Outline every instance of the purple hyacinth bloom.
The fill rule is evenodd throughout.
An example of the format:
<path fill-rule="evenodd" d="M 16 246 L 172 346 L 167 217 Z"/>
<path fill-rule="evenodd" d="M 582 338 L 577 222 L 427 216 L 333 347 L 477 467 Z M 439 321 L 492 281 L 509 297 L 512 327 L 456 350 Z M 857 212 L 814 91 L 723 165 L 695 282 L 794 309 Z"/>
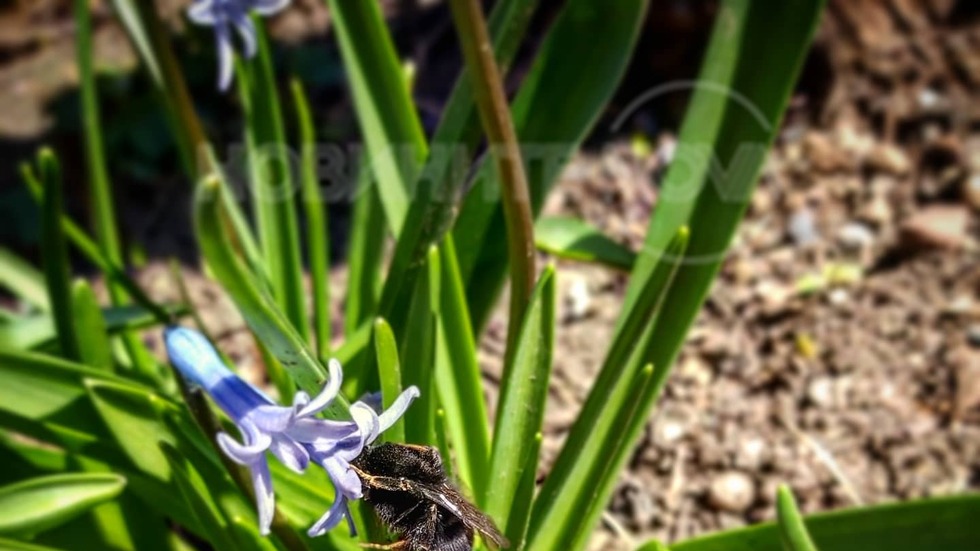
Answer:
<path fill-rule="evenodd" d="M 255 29 L 249 15 L 250 10 L 262 16 L 272 15 L 289 5 L 290 0 L 196 0 L 187 10 L 189 19 L 199 25 L 214 27 L 218 55 L 219 73 L 219 87 L 222 92 L 229 88 L 233 75 L 233 31 L 237 32 L 242 44 L 246 58 L 252 58 L 256 52 Z"/>
<path fill-rule="evenodd" d="M 302 473 L 312 461 L 326 470 L 336 489 L 336 497 L 332 506 L 309 530 L 309 536 L 318 536 L 333 528 L 346 516 L 352 535 L 354 531 L 346 502 L 362 497 L 361 481 L 349 464 L 385 430 L 404 414 L 411 401 L 420 394 L 414 385 L 405 390 L 388 409 L 379 415 L 371 406 L 359 401 L 350 406 L 351 421 L 337 421 L 318 418 L 317 414 L 331 403 L 341 389 L 342 371 L 339 362 L 330 359 L 328 382 L 314 399 L 304 392 L 297 392 L 290 407 L 281 406 L 228 370 L 209 341 L 199 332 L 184 327 L 168 327 L 164 334 L 167 351 L 172 363 L 188 381 L 204 389 L 237 426 L 244 442 L 239 442 L 226 433 L 218 434 L 218 444 L 228 458 L 249 468 L 254 488 L 261 534 L 268 534 L 275 505 L 266 452 L 270 452 L 289 469 Z"/>

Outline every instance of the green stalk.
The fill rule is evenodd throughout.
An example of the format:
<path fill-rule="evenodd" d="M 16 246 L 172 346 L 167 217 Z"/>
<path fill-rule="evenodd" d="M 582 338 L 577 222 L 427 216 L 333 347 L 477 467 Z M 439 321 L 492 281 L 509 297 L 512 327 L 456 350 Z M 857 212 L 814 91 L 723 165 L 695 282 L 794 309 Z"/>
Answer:
<path fill-rule="evenodd" d="M 329 281 L 329 239 L 326 207 L 320 190 L 317 176 L 316 137 L 309 103 L 300 81 L 295 79 L 291 83 L 293 97 L 296 108 L 300 135 L 301 170 L 302 203 L 306 219 L 306 232 L 308 244 L 308 258 L 313 297 L 314 331 L 317 356 L 324 363 L 330 358 L 331 327 Z"/>
<path fill-rule="evenodd" d="M 73 315 L 73 302 L 71 296 L 71 277 L 67 254 L 67 248 L 60 222 L 62 214 L 62 190 L 61 171 L 57 159 L 50 150 L 44 149 L 38 155 L 39 168 L 45 191 L 45 198 L 42 214 L 42 256 L 47 290 L 57 333 L 58 343 L 62 353 L 66 358 L 77 361 L 81 358 L 81 353 Z"/>
<path fill-rule="evenodd" d="M 86 233 L 81 227 L 64 214 L 61 215 L 61 228 L 65 236 L 85 258 L 94 264 L 112 281 L 118 284 L 128 293 L 129 297 L 152 314 L 160 323 L 165 324 L 170 322 L 171 314 L 151 300 L 119 264 L 108 259 L 100 248 Z M 45 200 L 45 194 L 40 181 L 28 164 L 21 166 L 21 174 L 29 191 L 37 202 L 43 205 Z"/>
<path fill-rule="evenodd" d="M 777 491 L 777 522 L 780 528 L 784 549 L 788 551 L 818 551 L 807 529 L 802 515 L 798 508 L 794 497 L 791 491 L 785 484 L 781 484 Z"/>
<path fill-rule="evenodd" d="M 74 0 L 74 13 L 76 24 L 76 43 L 77 61 L 80 73 L 80 88 L 86 157 L 95 226 L 96 239 L 105 257 L 115 265 L 124 265 L 121 243 L 115 221 L 115 213 L 105 157 L 93 63 L 91 15 L 88 0 Z M 130 332 L 122 332 L 122 340 L 130 360 L 138 372 L 150 378 L 155 377 L 155 363 L 137 336 Z M 108 290 L 112 304 L 118 306 L 126 304 L 126 292 L 121 286 L 110 279 Z"/>
<path fill-rule="evenodd" d="M 507 248 L 510 271 L 510 300 L 506 359 L 508 364 L 513 354 L 519 328 L 534 284 L 535 268 L 535 256 L 532 219 L 527 181 L 514 127 L 506 97 L 481 8 L 477 0 L 451 0 L 450 4 L 463 52 L 466 68 L 473 82 L 474 96 L 490 149 L 496 163 L 502 187 L 502 199 L 507 239 Z"/>
<path fill-rule="evenodd" d="M 217 169 L 212 155 L 199 155 L 199 148 L 208 147 L 208 142 L 202 126 L 194 108 L 182 71 L 174 53 L 167 31 L 155 12 L 154 3 L 135 0 L 115 0 L 118 5 L 124 4 L 134 9 L 138 19 L 149 38 L 152 52 L 155 56 L 151 65 L 151 73 L 159 95 L 167 107 L 172 131 L 174 132 L 186 174 L 194 179 L 205 173 Z M 150 62 L 149 56 L 144 52 L 144 56 Z M 158 73 L 152 69 L 159 69 Z"/>

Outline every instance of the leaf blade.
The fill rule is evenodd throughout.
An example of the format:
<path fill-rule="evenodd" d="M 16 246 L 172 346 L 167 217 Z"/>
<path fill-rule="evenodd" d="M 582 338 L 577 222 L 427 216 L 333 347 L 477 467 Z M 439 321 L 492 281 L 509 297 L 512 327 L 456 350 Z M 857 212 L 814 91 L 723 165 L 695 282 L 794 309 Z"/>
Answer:
<path fill-rule="evenodd" d="M 108 473 L 77 473 L 52 475 L 30 479 L 0 488 L 0 509 L 5 513 L 0 518 L 0 534 L 7 535 L 39 533 L 65 522 L 97 505 L 113 498 L 121 493 L 127 481 L 122 476 Z"/>

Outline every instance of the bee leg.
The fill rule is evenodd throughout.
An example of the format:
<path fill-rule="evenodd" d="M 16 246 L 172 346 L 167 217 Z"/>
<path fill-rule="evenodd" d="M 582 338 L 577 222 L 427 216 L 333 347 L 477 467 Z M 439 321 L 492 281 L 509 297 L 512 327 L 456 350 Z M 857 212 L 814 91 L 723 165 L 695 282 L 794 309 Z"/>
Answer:
<path fill-rule="evenodd" d="M 395 542 L 383 544 L 363 542 L 359 543 L 359 547 L 367 549 L 373 549 L 395 551 L 407 549 L 407 542 L 404 540 L 400 540 Z"/>

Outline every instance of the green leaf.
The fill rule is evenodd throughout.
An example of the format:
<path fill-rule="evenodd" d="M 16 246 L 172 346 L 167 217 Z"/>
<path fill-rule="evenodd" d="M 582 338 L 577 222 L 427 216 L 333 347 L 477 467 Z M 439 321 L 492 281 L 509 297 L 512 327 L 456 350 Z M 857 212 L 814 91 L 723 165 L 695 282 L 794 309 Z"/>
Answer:
<path fill-rule="evenodd" d="M 891 551 L 971 551 L 976 549 L 977 538 L 976 519 L 980 517 L 980 494 L 964 495 L 849 509 L 812 515 L 806 518 L 807 527 L 817 547 L 829 551 L 866 551 L 870 549 L 879 549 Z M 770 522 L 750 527 L 714 534 L 677 543 L 671 546 L 671 551 L 783 551 L 780 529 L 775 523 Z M 653 551 L 653 547 L 648 544 L 641 547 L 640 551 Z"/>
<path fill-rule="evenodd" d="M 121 263 L 122 257 L 120 241 L 116 225 L 116 219 L 112 199 L 112 194 L 105 157 L 93 63 L 92 42 L 92 24 L 89 0 L 74 0 L 74 12 L 77 62 L 79 67 L 80 83 L 81 113 L 85 137 L 84 142 L 89 181 L 89 190 L 98 241 L 105 255 L 114 262 Z"/>
<path fill-rule="evenodd" d="M 312 283 L 312 292 L 316 351 L 321 362 L 326 362 L 330 356 L 331 342 L 331 322 L 329 268 L 329 236 L 327 218 L 327 207 L 320 191 L 320 183 L 318 175 L 317 143 L 311 111 L 306 95 L 299 80 L 293 79 L 291 85 L 300 135 L 299 140 L 301 156 L 300 176 L 302 183 L 302 200 L 306 221 L 306 230 L 310 276 Z"/>
<path fill-rule="evenodd" d="M 52 315 L 46 313 L 22 318 L 0 326 L 0 348 L 27 350 L 40 347 L 56 339 L 56 331 L 53 320 Z M 112 335 L 124 330 L 137 330 L 152 326 L 160 321 L 150 312 L 139 306 L 130 305 L 121 307 L 112 307 L 101 309 L 101 317 L 105 320 L 107 334 Z M 181 308 L 169 310 L 175 316 L 181 315 L 186 309 Z"/>
<path fill-rule="evenodd" d="M 659 325 L 655 335 L 658 345 L 652 361 L 665 376 L 712 283 L 738 223 L 751 196 L 765 153 L 773 140 L 824 3 L 819 0 L 806 0 L 768 5 L 738 0 L 728 0 L 721 5 L 703 67 L 682 128 L 674 163 L 667 173 L 645 242 L 632 275 L 617 332 L 636 301 L 647 275 L 656 269 L 666 245 L 681 225 L 690 227 L 691 239 L 686 255 L 664 308 L 671 313 L 671 322 Z"/>
<path fill-rule="evenodd" d="M 199 161 L 203 161 L 205 170 L 214 169 L 209 146 L 190 97 L 182 71 L 171 46 L 169 30 L 159 18 L 154 6 L 139 0 L 112 0 L 114 11 L 133 42 L 149 74 L 157 96 L 164 107 L 169 125 L 175 139 L 184 169 L 189 178 L 198 178 Z M 206 149 L 209 153 L 202 158 L 197 155 Z"/>
<path fill-rule="evenodd" d="M 385 236 L 384 215 L 377 188 L 370 185 L 368 169 L 363 163 L 359 169 L 356 187 L 357 193 L 353 211 L 348 259 L 348 288 L 344 319 L 345 336 L 349 339 L 361 327 L 370 326 L 369 321 L 377 310 L 381 284 L 381 267 L 384 255 L 384 240 Z"/>
<path fill-rule="evenodd" d="M 583 220 L 570 217 L 546 217 L 538 220 L 534 228 L 536 246 L 540 249 L 562 258 L 602 264 L 621 270 L 631 270 L 637 256 L 630 249 L 606 236 L 600 231 Z"/>
<path fill-rule="evenodd" d="M 441 285 L 439 317 L 439 334 L 435 378 L 441 406 L 446 412 L 445 420 L 447 432 L 453 448 L 460 480 L 476 497 L 484 494 L 489 466 L 490 446 L 489 422 L 483 391 L 482 378 L 479 365 L 462 283 L 458 269 L 452 239 L 448 237 L 440 247 Z"/>
<path fill-rule="evenodd" d="M 139 470 L 162 481 L 170 480 L 170 467 L 166 457 L 161 449 L 161 443 L 173 443 L 173 437 L 162 423 L 162 416 L 167 409 L 175 412 L 175 408 L 153 392 L 105 381 L 89 381 L 85 382 L 93 403 L 116 442 Z"/>
<path fill-rule="evenodd" d="M 0 528 L 0 534 L 36 534 L 56 526 L 118 495 L 124 488 L 126 481 L 122 476 L 107 473 L 101 474 L 88 473 L 84 474 L 59 474 L 31 479 L 0 488 Z"/>
<path fill-rule="evenodd" d="M 422 277 L 417 280 L 416 288 L 408 314 L 406 333 L 402 343 L 401 360 L 404 385 L 416 385 L 421 394 L 404 417 L 405 423 L 406 441 L 419 444 L 435 444 L 435 417 L 437 398 L 434 385 L 436 331 L 438 319 L 438 303 L 440 291 L 440 263 L 437 247 L 432 247 L 429 253 L 425 270 Z"/>
<path fill-rule="evenodd" d="M 220 183 L 214 178 L 207 178 L 199 187 L 195 205 L 195 227 L 202 252 L 212 273 L 237 305 L 250 328 L 281 363 L 301 388 L 312 395 L 318 393 L 326 379 L 326 372 L 302 338 L 269 297 L 259 290 L 244 263 L 235 253 L 225 223 L 225 218 L 220 202 Z M 345 416 L 348 405 L 341 395 L 327 409 L 328 413 L 337 419 Z"/>
<path fill-rule="evenodd" d="M 76 360 L 80 358 L 78 338 L 75 332 L 73 308 L 71 298 L 71 285 L 70 268 L 67 255 L 67 248 L 61 227 L 62 209 L 62 185 L 60 168 L 57 158 L 49 149 L 43 149 L 38 156 L 39 171 L 44 189 L 44 202 L 42 216 L 42 257 L 49 300 L 52 308 L 59 346 L 62 352 L 67 358 Z"/>
<path fill-rule="evenodd" d="M 88 283 L 83 280 L 79 280 L 74 283 L 72 300 L 77 334 L 83 337 L 79 341 L 80 361 L 88 365 L 112 370 L 112 359 L 106 323 L 94 293 Z"/>
<path fill-rule="evenodd" d="M 63 214 L 61 218 L 61 228 L 67 238 L 83 256 L 102 270 L 109 279 L 124 288 L 131 298 L 147 310 L 153 313 L 161 323 L 166 323 L 170 318 L 170 314 L 154 303 L 128 275 L 120 265 L 105 256 L 99 246 L 72 220 L 68 216 Z M 40 204 L 45 205 L 43 185 L 35 174 L 29 164 L 21 164 L 21 172 L 22 178 L 29 191 Z"/>
<path fill-rule="evenodd" d="M 262 20 L 253 15 L 252 23 L 256 30 L 257 56 L 244 64 L 248 78 L 238 79 L 243 95 L 248 95 L 246 103 L 247 140 L 251 182 L 262 255 L 272 288 L 272 294 L 280 308 L 298 333 L 306 340 L 308 334 L 302 278 L 303 265 L 300 253 L 298 224 L 295 209 L 295 189 L 292 172 L 292 154 L 285 139 L 280 103 L 270 51 Z M 277 387 L 284 386 L 277 380 Z"/>
<path fill-rule="evenodd" d="M 150 74 L 151 79 L 159 88 L 166 88 L 163 78 L 163 73 L 152 44 L 149 33 L 141 20 L 138 8 L 138 0 L 112 0 L 114 14 L 122 23 L 139 53 L 142 60 Z"/>
<path fill-rule="evenodd" d="M 781 484 L 777 491 L 777 520 L 783 540 L 785 551 L 817 551 L 810 536 L 792 493 L 785 484 Z"/>
<path fill-rule="evenodd" d="M 228 522 L 219 511 L 211 498 L 206 484 L 191 464 L 171 445 L 164 443 L 160 447 L 167 462 L 175 484 L 188 507 L 200 521 L 200 525 L 204 531 L 203 535 L 211 545 L 218 549 L 231 549 L 235 547 L 232 537 L 229 532 Z"/>
<path fill-rule="evenodd" d="M 60 551 L 58 548 L 22 542 L 5 538 L 0 538 L 0 549 L 4 549 L 6 551 Z"/>
<path fill-rule="evenodd" d="M 608 102 L 626 68 L 647 4 L 647 0 L 569 0 L 565 4 L 542 43 L 539 53 L 512 106 L 512 114 L 519 141 L 523 144 L 546 144 L 524 148 L 523 155 L 531 193 L 532 213 L 538 213 L 547 194 L 564 164 L 573 154 Z M 494 238 L 504 229 L 494 168 L 487 162 L 477 176 L 477 183 L 467 196 L 453 232 L 474 326 L 479 329 L 486 321 L 500 291 L 506 269 L 506 248 L 503 240 Z M 592 36 L 596 29 L 603 29 L 603 40 L 582 40 L 583 36 Z"/>
<path fill-rule="evenodd" d="M 4 472 L 0 472 L 3 482 L 13 481 L 25 478 L 24 473 L 29 472 L 31 476 L 67 471 L 69 467 L 68 454 L 62 449 L 28 440 L 17 434 L 6 431 L 0 431 L 0 445 L 4 447 L 5 467 Z"/>
<path fill-rule="evenodd" d="M 385 320 L 378 318 L 374 325 L 374 343 L 377 360 L 384 409 L 388 409 L 402 392 L 402 379 L 397 346 L 395 339 L 390 327 Z M 401 442 L 405 440 L 404 419 L 398 419 L 382 436 L 386 441 Z"/>
<path fill-rule="evenodd" d="M 689 235 L 682 229 L 671 243 L 669 251 L 647 282 L 642 298 L 632 312 L 623 338 L 614 343 L 550 473 L 535 502 L 529 529 L 529 549 L 576 548 L 573 543 L 590 533 L 617 478 L 619 469 L 626 460 L 636 419 L 643 419 L 651 401 L 649 384 L 653 370 L 647 365 L 653 325 L 661 314 L 664 298 L 677 269 L 676 262 L 685 249 Z"/>
<path fill-rule="evenodd" d="M 359 0 L 327 0 L 348 77 L 362 135 L 367 146 L 370 166 L 389 225 L 396 237 L 401 233 L 409 203 L 414 194 L 415 180 L 428 150 L 423 131 L 408 89 L 407 83 L 385 23 L 378 3 Z"/>
<path fill-rule="evenodd" d="M 165 543 L 168 516 L 159 511 L 149 510 L 128 484 L 127 489 L 115 499 L 92 509 L 89 514 L 77 518 L 56 530 L 47 532 L 38 538 L 38 542 L 61 547 L 74 548 L 79 541 L 85 541 L 89 547 L 104 549 L 117 549 L 121 551 L 169 551 Z M 77 454 L 72 454 L 71 459 L 71 469 L 92 473 L 113 473 L 120 467 Z"/>
<path fill-rule="evenodd" d="M 44 281 L 44 274 L 5 247 L 0 247 L 0 286 L 6 289 L 16 296 L 42 311 L 50 311 L 50 304 Z"/>
<path fill-rule="evenodd" d="M 488 480 L 483 504 L 487 513 L 496 520 L 502 531 L 513 541 L 521 541 L 528 518 L 511 518 L 516 495 L 527 470 L 536 471 L 538 460 L 534 454 L 536 437 L 540 433 L 551 369 L 554 340 L 555 306 L 555 277 L 553 265 L 544 269 L 532 294 L 518 334 L 512 364 L 506 367 L 501 387 Z"/>
<path fill-rule="evenodd" d="M 89 0 L 74 0 L 74 11 L 76 30 L 76 53 L 80 76 L 82 119 L 85 137 L 84 141 L 91 203 L 97 241 L 104 256 L 113 266 L 123 265 L 123 253 L 116 223 L 116 218 L 104 149 L 94 70 L 94 60 L 92 46 L 92 24 Z M 127 354 L 140 375 L 149 380 L 154 380 L 156 366 L 138 335 L 124 331 L 122 338 Z M 121 306 L 127 302 L 127 286 L 111 277 L 107 285 L 112 305 Z"/>
<path fill-rule="evenodd" d="M 409 272 L 405 277 L 391 278 L 386 283 L 385 293 L 393 297 L 400 292 L 396 287 L 403 285 L 403 280 L 411 282 L 415 276 L 413 268 L 417 267 L 431 245 L 440 243 L 456 217 L 460 200 L 467 184 L 470 164 L 482 137 L 482 130 L 474 99 L 471 79 L 465 74 L 461 74 L 444 109 L 439 125 L 434 134 L 430 151 L 413 196 L 406 219 L 398 238 L 389 273 L 398 274 Z M 518 49 L 539 0 L 500 0 L 494 4 L 488 25 L 500 73 L 504 75 Z M 392 299 L 392 303 L 401 304 L 399 300 Z"/>
<path fill-rule="evenodd" d="M 85 390 L 81 382 L 87 378 L 99 379 L 126 384 L 124 380 L 114 376 L 103 370 L 95 369 L 52 357 L 33 353 L 5 350 L 0 350 L 0 411 L 6 411 L 25 418 L 36 420 L 43 419 L 67 408 L 81 398 L 85 398 Z"/>

